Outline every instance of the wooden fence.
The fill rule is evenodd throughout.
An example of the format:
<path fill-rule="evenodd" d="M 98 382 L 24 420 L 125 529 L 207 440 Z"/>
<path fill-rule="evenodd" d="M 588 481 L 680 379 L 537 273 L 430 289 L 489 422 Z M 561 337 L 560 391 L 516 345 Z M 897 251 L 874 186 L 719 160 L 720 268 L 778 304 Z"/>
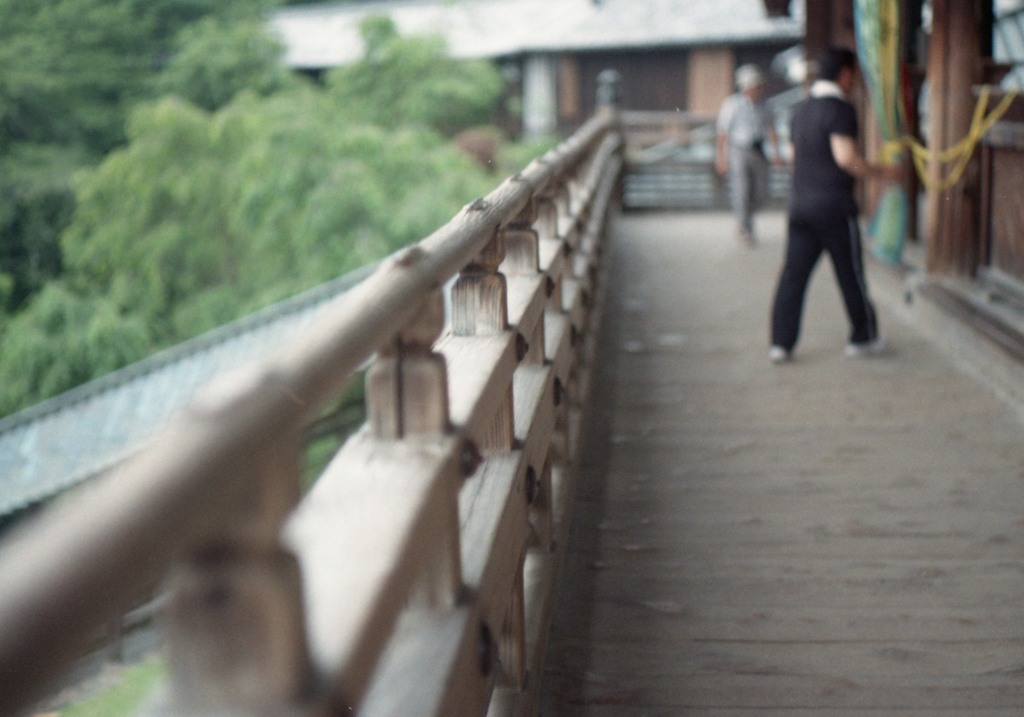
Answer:
<path fill-rule="evenodd" d="M 447 226 L 385 262 L 376 273 L 328 307 L 301 344 L 212 382 L 170 428 L 141 451 L 37 520 L 0 548 L 0 715 L 15 715 L 31 708 L 83 654 L 97 629 L 159 590 L 168 596 L 162 619 L 171 678 L 154 711 L 160 714 L 254 714 L 467 715 L 534 714 L 571 511 L 576 442 L 598 292 L 600 240 L 622 166 L 617 114 L 607 107 L 567 141 L 462 210 Z M 339 451 L 306 497 L 300 497 L 299 470 L 305 428 L 373 355 L 366 377 L 368 422 Z M 453 276 L 448 320 L 442 291 Z"/>
<path fill-rule="evenodd" d="M 644 111 L 632 110 L 621 112 L 621 125 L 630 148 L 640 150 L 667 142 L 671 142 L 683 146 L 689 145 L 693 140 L 714 142 L 714 127 L 717 115 L 707 113 L 660 111 Z M 696 130 L 697 136 L 692 136 Z"/>

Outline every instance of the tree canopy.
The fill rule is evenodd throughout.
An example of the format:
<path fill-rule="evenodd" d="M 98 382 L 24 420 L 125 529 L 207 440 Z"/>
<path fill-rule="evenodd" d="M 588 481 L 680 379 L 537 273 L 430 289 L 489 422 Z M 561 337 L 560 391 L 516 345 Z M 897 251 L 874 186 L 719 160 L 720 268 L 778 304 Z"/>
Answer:
<path fill-rule="evenodd" d="M 503 89 L 503 79 L 491 63 L 484 61 L 462 61 L 451 58 L 442 37 L 424 37 L 400 38 L 391 19 L 384 16 L 370 16 L 362 23 L 361 30 L 366 48 L 365 56 L 360 62 L 334 69 L 328 74 L 327 84 L 348 119 L 388 127 L 412 124 L 431 126 L 450 136 L 461 129 L 487 122 Z"/>
<path fill-rule="evenodd" d="M 31 41 L 38 27 L 67 27 L 76 8 L 103 30 L 76 40 L 94 65 L 53 85 L 78 87 L 84 99 L 64 118 L 48 116 L 69 99 L 55 88 L 44 112 L 30 91 L 16 93 L 17 76 L 4 74 L 6 53 L 0 59 L 0 303 L 0 413 L 10 412 L 348 271 L 430 233 L 468 201 L 487 192 L 496 180 L 447 138 L 467 127 L 486 122 L 503 83 L 490 63 L 453 61 L 438 38 L 400 38 L 389 21 L 375 17 L 363 25 L 368 54 L 359 64 L 332 71 L 320 85 L 291 74 L 280 65 L 281 45 L 263 33 L 257 2 L 235 2 L 230 11 L 212 0 L 43 0 L 44 12 L 16 11 L 27 3 L 0 0 L 0 34 L 33 44 L 3 24 L 8 17 L 22 22 Z M 46 113 L 49 125 L 33 131 L 21 125 L 31 111 Z M 46 73 L 33 70 L 32 83 L 47 87 Z M 141 21 L 145 31 L 107 26 Z M 97 96 L 88 95 L 86 76 L 95 77 Z M 121 84 L 114 83 L 117 66 L 129 69 Z M 105 41 L 119 38 L 122 45 L 113 53 Z"/>
<path fill-rule="evenodd" d="M 36 0 L 0 0 L 0 315 L 18 310 L 26 299 L 61 272 L 59 236 L 69 220 L 75 203 L 69 180 L 75 169 L 95 163 L 107 152 L 125 142 L 125 119 L 133 104 L 164 91 L 154 78 L 160 75 L 169 58 L 181 56 L 179 33 L 203 18 L 228 22 L 258 22 L 268 4 L 260 0 Z"/>

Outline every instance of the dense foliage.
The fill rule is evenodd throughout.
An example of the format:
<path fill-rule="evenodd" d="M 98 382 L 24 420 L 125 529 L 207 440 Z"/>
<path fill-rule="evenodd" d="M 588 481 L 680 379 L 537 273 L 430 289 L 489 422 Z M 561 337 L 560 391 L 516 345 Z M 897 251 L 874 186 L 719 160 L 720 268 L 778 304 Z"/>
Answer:
<path fill-rule="evenodd" d="M 0 0 L 0 357 L 0 414 L 10 412 L 352 269 L 429 233 L 470 199 L 487 191 L 496 179 L 447 139 L 460 130 L 485 121 L 502 90 L 501 77 L 490 64 L 454 62 L 437 38 L 399 38 L 388 20 L 374 18 L 363 26 L 369 52 L 361 63 L 333 71 L 319 85 L 291 74 L 280 65 L 281 48 L 262 32 L 259 2 L 220 3 L 215 0 L 46 0 L 37 4 Z M 70 55 L 42 41 L 58 28 L 69 39 Z"/>
<path fill-rule="evenodd" d="M 48 280 L 61 272 L 59 236 L 75 205 L 69 179 L 74 168 L 90 165 L 124 140 L 124 120 L 132 104 L 155 93 L 151 84 L 172 52 L 182 29 L 205 17 L 228 21 L 258 20 L 266 5 L 260 0 L 39 0 L 0 0 L 0 309 L 13 312 Z"/>
<path fill-rule="evenodd" d="M 504 83 L 491 63 L 459 61 L 450 57 L 442 40 L 434 37 L 401 39 L 389 19 L 382 17 L 370 17 L 364 22 L 362 30 L 366 48 L 364 61 L 332 70 L 328 78 L 328 85 L 349 119 L 387 127 L 414 124 L 431 126 L 451 135 L 463 128 L 487 122 Z"/>

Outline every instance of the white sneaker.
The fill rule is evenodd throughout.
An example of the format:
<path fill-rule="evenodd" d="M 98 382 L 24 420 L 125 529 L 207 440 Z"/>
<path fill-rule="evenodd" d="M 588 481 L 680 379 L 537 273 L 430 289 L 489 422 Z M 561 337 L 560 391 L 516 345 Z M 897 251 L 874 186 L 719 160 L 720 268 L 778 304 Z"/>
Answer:
<path fill-rule="evenodd" d="M 888 353 L 889 349 L 888 343 L 883 337 L 879 337 L 872 341 L 861 343 L 849 343 L 845 348 L 845 354 L 847 358 L 865 358 L 882 356 Z"/>
<path fill-rule="evenodd" d="M 792 356 L 791 351 L 788 350 L 781 346 L 773 345 L 768 349 L 768 357 L 771 362 L 777 364 L 783 363 L 791 360 Z"/>

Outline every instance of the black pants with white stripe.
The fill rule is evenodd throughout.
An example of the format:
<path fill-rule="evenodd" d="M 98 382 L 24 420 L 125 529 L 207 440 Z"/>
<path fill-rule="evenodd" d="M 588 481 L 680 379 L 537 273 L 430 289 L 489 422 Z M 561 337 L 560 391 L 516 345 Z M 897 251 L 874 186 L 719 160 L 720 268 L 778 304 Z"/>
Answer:
<path fill-rule="evenodd" d="M 850 343 L 865 343 L 877 339 L 876 315 L 868 296 L 864 277 L 861 242 L 856 216 L 843 216 L 823 218 L 795 218 L 791 216 L 789 220 L 787 245 L 785 262 L 780 276 L 772 313 L 772 344 L 791 350 L 798 341 L 806 289 L 813 270 L 823 252 L 829 253 L 851 324 Z"/>

